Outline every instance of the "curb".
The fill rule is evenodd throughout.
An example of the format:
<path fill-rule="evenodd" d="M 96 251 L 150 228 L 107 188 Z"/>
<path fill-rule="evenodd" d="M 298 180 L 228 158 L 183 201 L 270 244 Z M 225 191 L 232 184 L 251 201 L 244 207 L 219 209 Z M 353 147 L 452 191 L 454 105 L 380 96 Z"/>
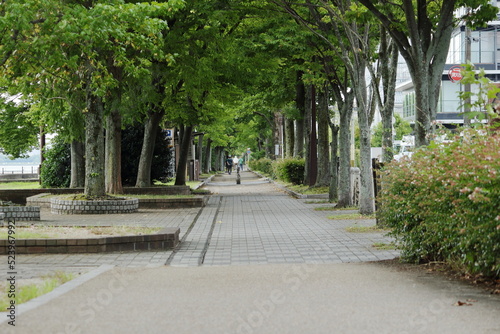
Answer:
<path fill-rule="evenodd" d="M 259 177 L 267 179 L 270 183 L 272 183 L 278 188 L 289 194 L 291 196 L 298 199 L 329 199 L 329 195 L 327 194 L 313 194 L 307 195 L 301 194 L 289 189 L 286 187 L 267 177 L 257 172 L 250 169 L 247 170 L 249 170 L 253 173 L 259 176 Z"/>
<path fill-rule="evenodd" d="M 15 314 L 16 318 L 23 313 L 30 311 L 39 307 L 55 299 L 76 288 L 90 280 L 114 268 L 114 265 L 102 265 L 97 268 L 61 285 L 50 292 L 46 294 L 30 300 L 25 303 L 19 305 L 17 309 Z M 0 324 L 1 324 L 10 320 L 8 312 L 0 312 Z"/>
<path fill-rule="evenodd" d="M 196 190 L 197 190 L 205 185 L 211 181 L 217 174 L 215 174 L 211 175 L 211 176 L 200 183 L 193 189 Z"/>

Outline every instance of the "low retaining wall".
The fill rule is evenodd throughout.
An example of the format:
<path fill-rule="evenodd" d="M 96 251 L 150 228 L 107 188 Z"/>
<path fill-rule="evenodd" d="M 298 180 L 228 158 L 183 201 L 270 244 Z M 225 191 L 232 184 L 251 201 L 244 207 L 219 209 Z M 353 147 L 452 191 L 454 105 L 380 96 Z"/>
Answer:
<path fill-rule="evenodd" d="M 102 237 L 83 239 L 16 239 L 15 245 L 17 254 L 32 254 L 55 253 L 90 253 L 134 251 L 150 251 L 167 250 L 172 249 L 178 245 L 180 230 L 179 228 L 165 228 L 157 234 L 143 235 Z M 8 240 L 0 240 L 0 255 L 5 255 L 8 251 Z"/>
<path fill-rule="evenodd" d="M 134 198 L 119 200 L 97 200 L 93 201 L 77 200 L 64 200 L 56 198 L 51 198 L 51 212 L 54 214 L 109 214 L 128 213 L 137 212 L 139 205 L 138 199 Z"/>
<path fill-rule="evenodd" d="M 0 200 L 11 201 L 17 204 L 25 205 L 28 197 L 29 197 L 44 193 L 59 194 L 70 194 L 83 193 L 83 188 L 44 188 L 39 189 L 24 189 L 0 190 Z M 144 188 L 128 187 L 124 187 L 124 194 L 128 195 L 141 194 L 164 195 L 190 195 L 191 191 L 189 186 L 166 186 L 162 187 L 148 187 Z"/>
<path fill-rule="evenodd" d="M 185 208 L 202 207 L 206 204 L 208 197 L 206 196 L 196 196 L 198 197 L 186 198 L 178 198 L 156 199 L 139 199 L 139 209 L 162 209 Z M 51 207 L 51 198 L 47 197 L 48 193 L 43 193 L 27 198 L 27 205 L 50 209 Z"/>
<path fill-rule="evenodd" d="M 40 221 L 40 207 L 36 206 L 0 206 L 0 210 L 4 215 L 3 220 L 7 220 L 11 218 L 15 219 L 17 221 Z"/>
<path fill-rule="evenodd" d="M 186 208 L 202 207 L 206 204 L 208 197 L 204 195 L 203 197 L 183 198 L 156 199 L 139 199 L 139 208 L 158 209 L 163 209 Z"/>

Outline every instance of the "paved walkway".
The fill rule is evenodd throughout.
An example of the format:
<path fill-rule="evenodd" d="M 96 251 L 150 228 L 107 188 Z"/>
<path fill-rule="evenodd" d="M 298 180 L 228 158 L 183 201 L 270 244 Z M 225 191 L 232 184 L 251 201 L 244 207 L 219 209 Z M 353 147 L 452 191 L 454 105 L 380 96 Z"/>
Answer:
<path fill-rule="evenodd" d="M 332 215 L 332 211 L 315 211 L 314 207 L 326 204 L 305 204 L 306 200 L 293 199 L 264 179 L 259 178 L 250 172 L 243 171 L 241 185 L 236 185 L 236 173 L 218 175 L 206 186 L 213 194 L 204 208 L 157 210 L 149 209 L 130 214 L 110 215 L 54 215 L 48 210 L 41 210 L 42 223 L 49 225 L 107 226 L 112 225 L 154 226 L 161 227 L 180 227 L 182 242 L 176 251 L 84 254 L 18 255 L 17 260 L 18 277 L 23 278 L 33 278 L 56 271 L 83 273 L 105 264 L 123 267 L 150 267 L 168 264 L 173 266 L 225 265 L 287 263 L 332 263 L 374 261 L 394 258 L 399 254 L 392 250 L 377 250 L 372 245 L 376 243 L 389 243 L 390 239 L 379 233 L 347 233 L 345 228 L 355 223 L 349 220 L 332 220 L 325 217 Z M 357 223 L 363 225 L 375 225 L 374 219 Z M 7 271 L 3 269 L 0 273 L 0 279 L 4 280 L 7 276 Z M 7 257 L 1 256 L 0 263 L 7 263 Z"/>
<path fill-rule="evenodd" d="M 175 251 L 99 254 L 18 256 L 17 269 L 21 278 L 33 277 L 57 270 L 82 272 L 81 276 L 57 289 L 52 293 L 22 305 L 17 309 L 16 328 L 7 325 L 7 314 L 0 314 L 0 333 L 329 333 L 500 333 L 500 299 L 464 285 L 438 278 L 388 267 L 372 261 L 395 258 L 398 252 L 374 249 L 373 243 L 389 243 L 390 239 L 379 233 L 347 233 L 344 228 L 356 224 L 349 220 L 327 219 L 332 211 L 315 211 L 314 207 L 329 204 L 311 204 L 289 197 L 265 180 L 244 171 L 241 185 L 236 185 L 235 174 L 218 176 L 207 186 L 213 193 L 206 207 L 199 209 L 167 210 L 149 210 L 123 216 L 54 216 L 44 211 L 41 219 L 52 224 L 124 224 L 181 227 L 182 244 Z M 357 225 L 374 225 L 374 220 L 363 220 Z M 459 300 L 471 306 L 455 306 Z M 3 256 L 0 260 L 7 266 L 7 258 Z M 1 270 L 3 280 L 8 270 Z"/>

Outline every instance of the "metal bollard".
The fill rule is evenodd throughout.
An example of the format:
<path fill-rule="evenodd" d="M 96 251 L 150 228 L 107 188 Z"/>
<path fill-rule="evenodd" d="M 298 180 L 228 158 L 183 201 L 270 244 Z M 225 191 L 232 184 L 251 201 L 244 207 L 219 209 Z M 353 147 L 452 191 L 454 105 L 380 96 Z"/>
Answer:
<path fill-rule="evenodd" d="M 240 168 L 238 165 L 237 169 L 237 173 L 236 184 L 241 184 Z"/>

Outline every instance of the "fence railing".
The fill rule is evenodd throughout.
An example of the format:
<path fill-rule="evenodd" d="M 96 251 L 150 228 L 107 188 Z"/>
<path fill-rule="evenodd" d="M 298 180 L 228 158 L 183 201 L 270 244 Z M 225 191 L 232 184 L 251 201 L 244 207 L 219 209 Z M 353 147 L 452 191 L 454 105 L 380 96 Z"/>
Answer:
<path fill-rule="evenodd" d="M 5 175 L 18 174 L 22 175 L 27 174 L 38 174 L 39 167 L 37 166 L 4 166 L 0 167 L 0 175 Z"/>

